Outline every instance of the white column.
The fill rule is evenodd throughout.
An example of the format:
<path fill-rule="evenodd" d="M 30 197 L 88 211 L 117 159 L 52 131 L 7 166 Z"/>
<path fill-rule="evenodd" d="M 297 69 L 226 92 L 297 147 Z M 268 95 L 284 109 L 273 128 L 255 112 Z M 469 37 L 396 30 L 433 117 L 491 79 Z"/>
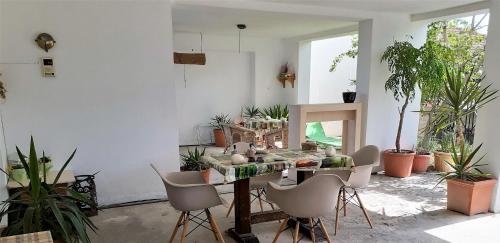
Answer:
<path fill-rule="evenodd" d="M 6 165 L 7 159 L 5 146 L 4 141 L 4 135 L 2 127 L 0 123 L 0 167 L 5 170 L 6 169 Z M 7 179 L 6 175 L 0 172 L 0 202 L 5 200 L 8 196 L 8 193 L 6 189 Z M 2 15 L 2 2 L 0 2 L 0 45 L 1 47 L 2 33 L 1 25 L 2 18 L 1 13 Z M 6 226 L 7 224 L 7 219 L 6 218 L 2 220 L 0 217 L 0 228 Z M 2 66 L 0 66 L 0 74 L 4 71 Z M 0 47 L 0 60 L 2 60 L 1 49 Z M 0 80 L 4 81 L 2 75 L 1 77 L 0 75 Z M 0 107 L 0 112 L 1 112 L 2 106 L 1 104 Z M 1 114 L 0 115 L 0 120 L 1 118 Z"/>
<path fill-rule="evenodd" d="M 380 58 L 385 49 L 396 40 L 400 41 L 408 40 L 410 35 L 414 38 L 412 41 L 418 47 L 425 41 L 426 33 L 426 23 L 421 23 L 411 22 L 409 15 L 390 15 L 369 20 L 361 21 L 359 25 L 359 51 L 357 73 L 358 86 L 357 84 L 358 100 L 363 103 L 362 144 L 369 144 L 376 145 L 382 150 L 394 148 L 398 121 L 399 121 L 398 108 L 402 104 L 398 104 L 390 91 L 386 93 L 385 88 L 385 82 L 390 75 L 388 71 L 386 63 L 381 63 Z M 417 94 L 413 103 L 409 105 L 404 122 L 401 144 L 403 149 L 411 149 L 416 143 L 419 118 L 417 113 L 411 112 L 419 109 L 420 95 Z"/>
<path fill-rule="evenodd" d="M 489 104 L 479 112 L 476 127 L 474 142 L 477 145 L 484 142 L 482 153 L 487 153 L 486 157 L 482 161 L 488 165 L 486 170 L 498 179 L 500 173 L 500 149 L 500 131 L 499 127 L 500 121 L 500 110 L 498 107 L 500 104 L 500 100 L 496 100 Z M 486 83 L 492 83 L 492 89 L 500 89 L 500 69 L 497 67 L 500 62 L 500 0 L 492 0 L 490 10 L 490 17 L 487 42 L 486 47 L 486 58 L 485 62 L 486 78 Z M 492 205 L 493 212 L 500 212 L 500 188 L 498 184 L 494 191 L 494 195 Z"/>

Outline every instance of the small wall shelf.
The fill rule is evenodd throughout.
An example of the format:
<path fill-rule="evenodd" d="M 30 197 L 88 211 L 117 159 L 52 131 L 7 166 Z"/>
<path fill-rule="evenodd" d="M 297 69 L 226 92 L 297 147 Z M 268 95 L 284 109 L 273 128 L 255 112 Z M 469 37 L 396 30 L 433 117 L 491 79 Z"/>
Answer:
<path fill-rule="evenodd" d="M 278 75 L 278 79 L 282 84 L 284 89 L 286 86 L 286 81 L 290 82 L 292 86 L 292 88 L 294 88 L 295 76 L 295 74 L 293 73 L 280 73 L 279 77 Z"/>

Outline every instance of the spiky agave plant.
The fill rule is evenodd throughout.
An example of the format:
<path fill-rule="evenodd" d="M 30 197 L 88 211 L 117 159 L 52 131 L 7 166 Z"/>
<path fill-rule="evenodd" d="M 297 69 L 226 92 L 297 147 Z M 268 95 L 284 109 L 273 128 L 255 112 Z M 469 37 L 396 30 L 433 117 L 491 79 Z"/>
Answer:
<path fill-rule="evenodd" d="M 248 118 L 256 118 L 260 117 L 260 109 L 257 107 L 253 105 L 251 106 L 246 106 L 244 112 L 244 116 Z"/>
<path fill-rule="evenodd" d="M 478 181 L 484 178 L 489 176 L 489 174 L 485 173 L 480 170 L 480 167 L 488 165 L 486 164 L 480 164 L 485 155 L 481 156 L 480 158 L 475 160 L 475 156 L 481 148 L 482 144 L 477 147 L 471 152 L 466 146 L 464 142 L 462 142 L 458 151 L 457 152 L 456 146 L 452 146 L 453 153 L 452 154 L 452 161 L 445 161 L 452 169 L 452 171 L 442 173 L 438 181 L 438 184 L 445 180 L 452 179 L 457 179 L 467 181 Z"/>
<path fill-rule="evenodd" d="M 267 108 L 262 109 L 261 114 L 261 116 L 266 117 L 268 116 L 274 119 L 288 118 L 289 110 L 288 111 L 288 106 L 286 105 L 283 106 L 278 104 L 278 105 L 271 106 Z"/>
<path fill-rule="evenodd" d="M 19 158 L 28 177 L 29 183 L 26 189 L 13 194 L 6 200 L 0 203 L 0 218 L 7 215 L 11 216 L 9 225 L 2 231 L 2 236 L 14 235 L 44 231 L 51 231 L 53 238 L 67 243 L 76 242 L 90 243 L 91 241 L 87 232 L 87 227 L 95 232 L 97 228 L 89 218 L 78 208 L 77 203 L 83 203 L 89 205 L 94 204 L 83 195 L 67 187 L 68 195 L 59 194 L 56 190 L 56 186 L 63 172 L 76 153 L 76 148 L 66 161 L 51 184 L 47 183 L 46 177 L 47 171 L 41 173 L 44 167 L 39 165 L 38 159 L 33 138 L 31 137 L 29 157 L 24 156 L 18 147 L 16 147 Z M 4 173 L 8 175 L 4 170 L 0 169 Z"/>
<path fill-rule="evenodd" d="M 203 148 L 203 150 L 199 150 L 198 147 L 195 147 L 194 151 L 188 148 L 188 153 L 186 154 L 181 154 L 181 158 L 183 162 L 182 164 L 185 171 L 200 171 L 208 168 L 207 165 L 202 162 L 201 161 L 201 157 L 205 155 L 205 152 L 206 148 Z"/>

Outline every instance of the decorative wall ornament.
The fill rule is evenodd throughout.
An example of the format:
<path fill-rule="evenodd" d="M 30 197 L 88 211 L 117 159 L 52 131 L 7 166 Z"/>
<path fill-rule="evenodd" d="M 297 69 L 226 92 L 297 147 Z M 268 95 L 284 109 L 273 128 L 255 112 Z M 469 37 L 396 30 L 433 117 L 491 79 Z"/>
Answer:
<path fill-rule="evenodd" d="M 46 33 L 40 33 L 35 40 L 39 47 L 45 50 L 46 52 L 54 46 L 56 42 L 52 36 L 50 34 Z"/>

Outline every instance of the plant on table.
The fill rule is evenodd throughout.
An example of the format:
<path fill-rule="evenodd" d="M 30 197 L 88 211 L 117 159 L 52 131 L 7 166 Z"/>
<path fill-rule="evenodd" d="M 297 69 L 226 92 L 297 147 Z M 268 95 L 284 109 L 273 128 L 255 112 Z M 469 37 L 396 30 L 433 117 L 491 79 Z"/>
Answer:
<path fill-rule="evenodd" d="M 265 108 L 262 109 L 260 113 L 261 116 L 264 117 L 269 117 L 273 119 L 288 119 L 289 112 L 288 107 L 287 105 L 282 105 L 279 104 Z"/>
<path fill-rule="evenodd" d="M 260 116 L 260 109 L 257 107 L 253 105 L 251 106 L 246 106 L 244 110 L 244 117 L 249 118 L 259 118 Z"/>
<path fill-rule="evenodd" d="M 16 148 L 19 158 L 28 177 L 29 185 L 26 189 L 13 194 L 6 200 L 0 203 L 0 218 L 9 215 L 9 225 L 2 231 L 2 236 L 14 235 L 44 231 L 50 231 L 54 239 L 69 243 L 72 242 L 80 242 L 89 243 L 91 242 L 86 229 L 97 230 L 97 229 L 90 219 L 78 208 L 77 203 L 83 203 L 89 205 L 94 204 L 83 195 L 67 187 L 67 194 L 61 194 L 57 192 L 56 185 L 63 172 L 73 158 L 76 152 L 76 149 L 62 166 L 52 184 L 47 183 L 46 174 L 41 172 L 33 138 L 31 138 L 29 156 L 27 160 L 18 147 Z M 3 169 L 2 172 L 6 173 Z"/>
<path fill-rule="evenodd" d="M 395 150 L 390 150 L 384 151 L 384 162 L 386 175 L 397 177 L 408 177 L 411 173 L 412 164 L 415 152 L 407 150 L 402 150 L 400 143 L 404 119 L 408 105 L 415 99 L 416 88 L 419 81 L 420 61 L 420 50 L 416 48 L 408 41 L 395 41 L 393 45 L 389 46 L 382 55 L 381 62 L 387 62 L 389 70 L 391 74 L 385 84 L 385 91 L 392 91 L 395 101 L 402 102 L 402 106 L 398 108 L 399 118 L 395 143 Z"/>
<path fill-rule="evenodd" d="M 205 154 L 206 148 L 203 148 L 203 150 L 199 150 L 196 146 L 193 152 L 189 147 L 187 153 L 188 154 L 181 154 L 182 163 L 181 164 L 181 170 L 184 171 L 200 171 L 204 179 L 208 184 L 210 172 L 209 174 L 209 168 L 206 163 L 202 162 L 202 158 Z"/>
<path fill-rule="evenodd" d="M 450 210 L 461 212 L 468 215 L 471 215 L 479 213 L 488 212 L 490 206 L 492 190 L 496 183 L 496 180 L 487 177 L 491 176 L 480 169 L 487 164 L 480 164 L 485 155 L 481 156 L 479 159 L 475 159 L 476 155 L 481 148 L 482 144 L 472 150 L 467 149 L 465 142 L 461 142 L 458 150 L 453 145 L 452 161 L 445 161 L 452 169 L 452 171 L 441 173 L 438 184 L 446 180 L 447 182 L 447 208 Z"/>
<path fill-rule="evenodd" d="M 223 113 L 216 115 L 212 118 L 211 119 L 210 125 L 214 127 L 214 131 L 213 129 L 215 139 L 215 143 L 217 147 L 225 147 L 224 126 L 224 125 L 229 124 L 231 123 L 231 119 L 230 119 L 228 114 L 224 114 Z"/>

